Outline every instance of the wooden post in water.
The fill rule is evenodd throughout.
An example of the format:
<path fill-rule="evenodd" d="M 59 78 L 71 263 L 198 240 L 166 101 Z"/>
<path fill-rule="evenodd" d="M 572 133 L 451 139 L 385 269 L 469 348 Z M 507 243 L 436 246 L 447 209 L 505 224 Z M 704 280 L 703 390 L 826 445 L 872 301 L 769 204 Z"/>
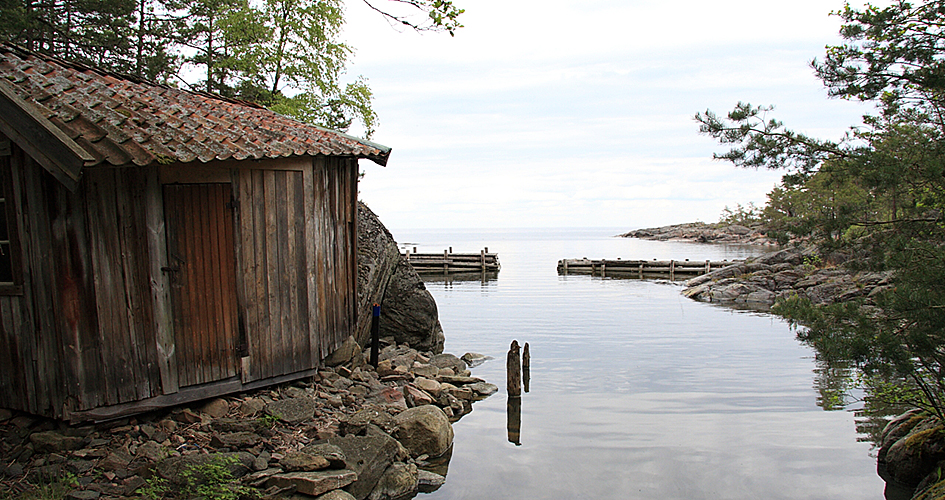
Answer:
<path fill-rule="evenodd" d="M 527 341 L 523 346 L 522 359 L 522 380 L 525 394 L 529 392 L 530 376 L 530 358 L 529 345 Z"/>
<path fill-rule="evenodd" d="M 482 250 L 480 255 L 481 259 L 481 268 L 482 272 L 486 272 L 486 254 L 485 250 Z"/>
<path fill-rule="evenodd" d="M 507 391 L 509 397 L 521 397 L 521 367 L 520 348 L 517 340 L 512 340 L 507 356 Z"/>

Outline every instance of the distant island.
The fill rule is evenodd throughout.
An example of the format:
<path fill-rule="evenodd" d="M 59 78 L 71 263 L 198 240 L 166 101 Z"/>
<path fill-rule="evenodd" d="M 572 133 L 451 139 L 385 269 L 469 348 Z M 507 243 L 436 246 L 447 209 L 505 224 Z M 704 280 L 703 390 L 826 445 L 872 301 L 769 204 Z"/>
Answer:
<path fill-rule="evenodd" d="M 660 241 L 691 241 L 703 243 L 744 244 L 771 246 L 777 245 L 776 241 L 767 237 L 767 229 L 760 223 L 753 223 L 749 225 L 733 224 L 722 222 L 715 223 L 694 222 L 651 228 L 639 229 L 618 235 L 620 237 L 635 238 Z"/>

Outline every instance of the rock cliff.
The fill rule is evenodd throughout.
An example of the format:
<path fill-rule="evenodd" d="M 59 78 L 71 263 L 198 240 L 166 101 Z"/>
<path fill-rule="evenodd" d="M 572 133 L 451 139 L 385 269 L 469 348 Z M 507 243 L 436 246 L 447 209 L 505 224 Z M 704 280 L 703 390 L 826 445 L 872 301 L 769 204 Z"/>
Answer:
<path fill-rule="evenodd" d="M 397 244 L 390 233 L 373 212 L 363 203 L 358 204 L 358 320 L 356 339 L 360 346 L 365 347 L 369 344 L 373 303 L 381 304 L 380 336 L 391 337 L 399 344 L 408 344 L 417 350 L 438 353 L 443 352 L 444 336 L 434 299 L 426 289 L 420 277 L 409 263 L 401 257 Z"/>

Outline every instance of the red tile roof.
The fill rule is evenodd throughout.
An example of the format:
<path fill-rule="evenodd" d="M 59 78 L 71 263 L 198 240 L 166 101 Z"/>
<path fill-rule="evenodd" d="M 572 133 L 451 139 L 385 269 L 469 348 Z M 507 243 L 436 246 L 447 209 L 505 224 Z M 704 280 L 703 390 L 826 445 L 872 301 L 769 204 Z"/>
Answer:
<path fill-rule="evenodd" d="M 35 106 L 40 113 L 96 159 L 88 165 L 102 164 L 142 166 L 157 163 L 255 159 L 324 155 L 368 158 L 381 165 L 386 164 L 391 149 L 345 134 L 297 121 L 251 103 L 161 85 L 28 51 L 14 45 L 0 44 L 0 78 L 22 99 Z"/>

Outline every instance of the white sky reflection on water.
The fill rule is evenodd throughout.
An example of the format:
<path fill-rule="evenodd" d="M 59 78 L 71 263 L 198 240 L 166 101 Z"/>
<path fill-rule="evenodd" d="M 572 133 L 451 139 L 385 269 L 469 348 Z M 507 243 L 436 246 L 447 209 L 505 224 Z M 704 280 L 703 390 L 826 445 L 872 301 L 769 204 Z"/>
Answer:
<path fill-rule="evenodd" d="M 884 482 L 877 476 L 869 443 L 858 443 L 853 414 L 847 411 L 826 412 L 816 406 L 812 351 L 798 343 L 784 321 L 765 314 L 738 311 L 691 301 L 679 295 L 680 286 L 661 282 L 557 276 L 554 264 L 559 258 L 621 256 L 627 259 L 666 257 L 702 259 L 745 256 L 718 246 L 647 242 L 610 237 L 611 231 L 530 231 L 394 232 L 399 241 L 416 243 L 420 251 L 476 251 L 487 244 L 503 265 L 498 280 L 487 282 L 427 283 L 438 304 L 449 353 L 479 352 L 497 358 L 473 369 L 473 374 L 500 386 L 500 393 L 475 404 L 474 411 L 455 424 L 456 440 L 446 484 L 426 499 L 489 498 L 711 499 L 882 498 Z M 531 344 L 531 391 L 522 397 L 520 447 L 507 442 L 504 357 L 512 338 Z"/>

